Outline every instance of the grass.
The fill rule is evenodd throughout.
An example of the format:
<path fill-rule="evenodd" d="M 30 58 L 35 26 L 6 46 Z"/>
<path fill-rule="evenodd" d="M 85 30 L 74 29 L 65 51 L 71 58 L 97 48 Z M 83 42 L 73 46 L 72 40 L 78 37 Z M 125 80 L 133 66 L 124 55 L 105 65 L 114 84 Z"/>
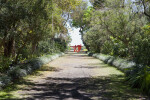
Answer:
<path fill-rule="evenodd" d="M 85 85 L 82 85 L 82 91 L 86 91 L 86 93 L 94 94 L 93 99 L 98 96 L 109 100 L 137 100 L 141 97 L 137 94 L 139 94 L 139 91 L 138 90 L 134 90 L 129 87 L 129 86 L 124 84 L 124 76 L 120 75 L 110 75 L 112 76 L 102 77 L 97 77 L 84 81 L 84 84 L 83 82 L 81 83 Z"/>
<path fill-rule="evenodd" d="M 24 87 L 28 85 L 28 86 L 32 84 L 33 83 L 26 81 L 28 80 L 23 79 L 19 79 L 21 80 L 18 80 L 12 84 L 8 86 L 1 91 L 0 92 L 0 100 L 19 100 L 20 96 L 18 95 L 17 94 L 18 90 L 20 90 L 24 88 Z"/>
<path fill-rule="evenodd" d="M 48 64 L 44 65 L 39 69 L 33 72 L 32 74 L 28 75 L 27 76 L 22 78 L 23 79 L 17 80 L 12 84 L 11 84 L 6 87 L 1 91 L 0 92 L 0 100 L 18 100 L 22 97 L 21 96 L 17 94 L 18 90 L 21 90 L 28 86 L 29 88 L 30 85 L 34 85 L 31 81 L 30 83 L 30 79 L 29 81 L 28 78 L 32 78 L 38 76 L 42 76 L 43 74 L 42 73 L 46 71 L 57 71 L 57 69 L 53 67 L 48 66 Z"/>
<path fill-rule="evenodd" d="M 89 51 L 87 49 L 83 49 L 83 51 Z"/>
<path fill-rule="evenodd" d="M 125 79 L 125 74 L 119 70 L 115 67 L 110 66 L 107 64 L 102 63 L 102 60 L 101 63 L 94 64 L 93 66 L 99 66 L 99 70 L 97 69 L 95 69 L 95 73 L 98 73 L 97 77 L 93 77 L 93 78 L 86 81 L 84 82 L 86 83 L 81 83 L 85 85 L 83 89 L 83 91 L 90 92 L 88 93 L 93 93 L 98 95 L 104 99 L 105 98 L 113 100 L 139 100 L 143 99 L 145 100 L 141 95 L 141 93 L 139 89 L 134 89 L 130 87 L 127 83 Z M 98 99 L 96 98 L 92 97 L 94 98 L 92 99 Z M 89 65 L 90 66 L 93 64 Z"/>

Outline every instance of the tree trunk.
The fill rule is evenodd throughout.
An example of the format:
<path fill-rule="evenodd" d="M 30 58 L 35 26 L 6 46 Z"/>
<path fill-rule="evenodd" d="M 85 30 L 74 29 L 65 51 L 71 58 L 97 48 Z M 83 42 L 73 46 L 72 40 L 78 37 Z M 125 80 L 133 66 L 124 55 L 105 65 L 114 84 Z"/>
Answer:
<path fill-rule="evenodd" d="M 6 57 L 10 57 L 12 53 L 13 46 L 14 40 L 14 38 L 11 38 L 7 41 L 5 41 L 4 46 L 4 56 Z"/>
<path fill-rule="evenodd" d="M 12 57 L 15 57 L 16 55 L 16 43 L 14 38 L 12 46 Z"/>
<path fill-rule="evenodd" d="M 150 16 L 149 11 L 146 10 L 147 8 L 145 4 L 146 1 L 144 0 L 142 0 L 143 5 L 144 9 L 144 13 L 146 17 L 147 16 L 150 21 Z M 149 9 L 150 11 L 150 8 Z"/>
<path fill-rule="evenodd" d="M 127 54 L 131 55 L 129 54 L 131 54 L 131 50 L 129 46 L 129 41 L 125 40 L 127 41 L 124 41 L 125 46 L 128 50 L 126 56 L 129 56 Z"/>
<path fill-rule="evenodd" d="M 87 45 L 84 41 L 85 40 L 81 40 L 84 42 L 83 43 L 88 51 L 90 51 L 89 45 Z"/>
<path fill-rule="evenodd" d="M 25 41 L 23 45 L 19 48 L 18 49 L 16 53 L 17 56 L 15 58 L 15 62 L 13 63 L 17 64 L 18 63 L 18 59 L 22 49 L 26 46 L 26 42 L 28 41 Z"/>
<path fill-rule="evenodd" d="M 33 42 L 32 45 L 32 53 L 33 55 L 36 51 L 37 47 L 37 43 Z"/>

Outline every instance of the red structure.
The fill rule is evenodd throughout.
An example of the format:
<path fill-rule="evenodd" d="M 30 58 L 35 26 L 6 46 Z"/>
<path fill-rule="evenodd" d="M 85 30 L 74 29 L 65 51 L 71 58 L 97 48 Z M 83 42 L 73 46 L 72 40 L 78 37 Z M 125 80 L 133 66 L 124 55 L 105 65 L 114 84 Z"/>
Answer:
<path fill-rule="evenodd" d="M 74 52 L 80 52 L 82 48 L 82 46 L 80 45 L 77 45 L 73 46 L 69 46 L 74 48 Z"/>

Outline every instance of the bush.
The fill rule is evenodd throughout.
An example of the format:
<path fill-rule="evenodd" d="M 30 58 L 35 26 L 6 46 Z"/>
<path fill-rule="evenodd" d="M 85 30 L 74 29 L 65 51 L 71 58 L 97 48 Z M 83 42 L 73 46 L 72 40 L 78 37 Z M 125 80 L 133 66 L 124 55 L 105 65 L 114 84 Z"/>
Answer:
<path fill-rule="evenodd" d="M 132 87 L 140 88 L 142 92 L 146 93 L 146 94 L 150 95 L 150 67 L 149 66 L 145 66 L 145 67 L 141 65 L 137 65 L 139 66 L 134 67 L 131 72 L 127 74 L 127 80 Z"/>
<path fill-rule="evenodd" d="M 63 55 L 65 53 L 57 53 L 59 54 L 48 55 L 44 56 L 34 59 L 31 60 L 26 62 L 27 63 L 21 64 L 20 64 L 13 66 L 7 71 L 7 75 L 0 77 L 0 87 L 3 87 L 7 85 L 12 81 L 16 81 L 14 80 L 19 79 L 27 75 L 32 73 L 34 71 L 40 68 L 45 64 L 46 64 L 51 61 Z"/>
<path fill-rule="evenodd" d="M 8 76 L 9 76 L 13 79 L 19 79 L 27 75 L 27 71 L 25 69 L 21 69 L 20 66 L 15 66 L 17 67 L 12 67 L 8 72 Z"/>
<path fill-rule="evenodd" d="M 11 59 L 3 56 L 0 56 L 0 72 L 4 73 L 5 72 L 9 69 L 9 65 L 11 64 Z"/>
<path fill-rule="evenodd" d="M 8 75 L 4 75 L 0 77 L 0 87 L 4 87 L 5 85 L 10 84 L 12 80 L 11 77 L 7 76 Z"/>
<path fill-rule="evenodd" d="M 111 65 L 116 67 L 124 72 L 128 71 L 129 69 L 137 65 L 132 61 L 125 60 L 120 58 L 115 57 L 103 54 L 93 54 L 93 57 L 95 57 L 103 61 L 104 61 L 104 63 Z"/>
<path fill-rule="evenodd" d="M 87 52 L 88 56 L 93 56 L 93 53 L 89 52 Z"/>

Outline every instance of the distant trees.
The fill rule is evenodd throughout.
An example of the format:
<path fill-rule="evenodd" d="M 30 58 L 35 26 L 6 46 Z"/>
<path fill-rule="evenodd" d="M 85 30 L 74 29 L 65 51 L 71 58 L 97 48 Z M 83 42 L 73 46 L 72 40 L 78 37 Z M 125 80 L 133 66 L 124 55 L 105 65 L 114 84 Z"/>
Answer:
<path fill-rule="evenodd" d="M 77 16 L 77 17 L 73 17 L 73 25 L 76 26 L 80 27 L 83 31 L 83 38 L 84 44 L 88 45 L 88 49 L 93 52 L 98 52 L 108 54 L 110 55 L 123 57 L 128 59 L 132 59 L 138 63 L 146 65 L 150 65 L 149 61 L 150 59 L 148 50 L 150 50 L 149 45 L 149 29 L 150 31 L 149 23 L 149 19 L 147 20 L 148 16 L 147 15 L 149 11 L 149 1 L 143 0 L 140 1 L 145 3 L 146 8 L 144 10 L 144 5 L 142 6 L 136 5 L 138 4 L 129 0 L 125 2 L 124 0 L 105 0 L 107 1 L 99 0 L 91 0 L 93 7 L 86 7 L 82 5 L 81 4 L 79 8 L 85 7 L 83 8 L 85 9 L 80 9 L 80 13 L 76 14 L 76 13 L 73 14 Z"/>
<path fill-rule="evenodd" d="M 89 45 L 85 42 L 84 38 L 83 38 L 86 31 L 88 30 L 89 26 L 91 20 L 90 19 L 92 11 L 93 8 L 89 7 L 87 7 L 87 3 L 86 2 L 82 2 L 79 6 L 77 6 L 75 11 L 73 11 L 73 14 L 72 12 L 71 17 L 73 20 L 71 23 L 71 25 L 77 28 L 80 28 L 81 38 L 83 42 L 83 43 L 88 50 L 89 50 Z"/>
<path fill-rule="evenodd" d="M 90 16 L 87 16 L 88 20 L 84 20 L 87 17 L 83 16 L 80 19 L 80 23 L 83 19 L 87 25 L 82 24 L 87 28 L 85 29 L 83 38 L 84 42 L 88 45 L 90 52 L 97 53 L 101 53 L 109 55 L 116 57 L 120 57 L 127 60 L 128 61 L 133 61 L 137 64 L 131 68 L 127 69 L 127 73 L 126 74 L 127 78 L 127 82 L 133 87 L 139 87 L 141 91 L 145 93 L 150 94 L 150 72 L 149 68 L 150 64 L 150 15 L 150 1 L 148 0 L 135 0 L 133 3 L 133 0 L 89 0 L 93 3 L 93 8 L 90 13 Z M 90 9 L 84 9 L 83 15 L 87 14 L 85 13 Z M 113 62 L 111 59 L 111 57 L 108 61 Z M 127 67 L 129 65 L 127 65 L 123 67 Z"/>
<path fill-rule="evenodd" d="M 148 0 L 141 0 L 141 2 L 143 6 L 144 10 L 144 14 L 148 17 L 149 17 L 150 20 L 150 1 Z"/>
<path fill-rule="evenodd" d="M 89 0 L 91 4 L 92 4 L 94 9 L 97 9 L 104 8 L 104 1 L 106 0 Z"/>

